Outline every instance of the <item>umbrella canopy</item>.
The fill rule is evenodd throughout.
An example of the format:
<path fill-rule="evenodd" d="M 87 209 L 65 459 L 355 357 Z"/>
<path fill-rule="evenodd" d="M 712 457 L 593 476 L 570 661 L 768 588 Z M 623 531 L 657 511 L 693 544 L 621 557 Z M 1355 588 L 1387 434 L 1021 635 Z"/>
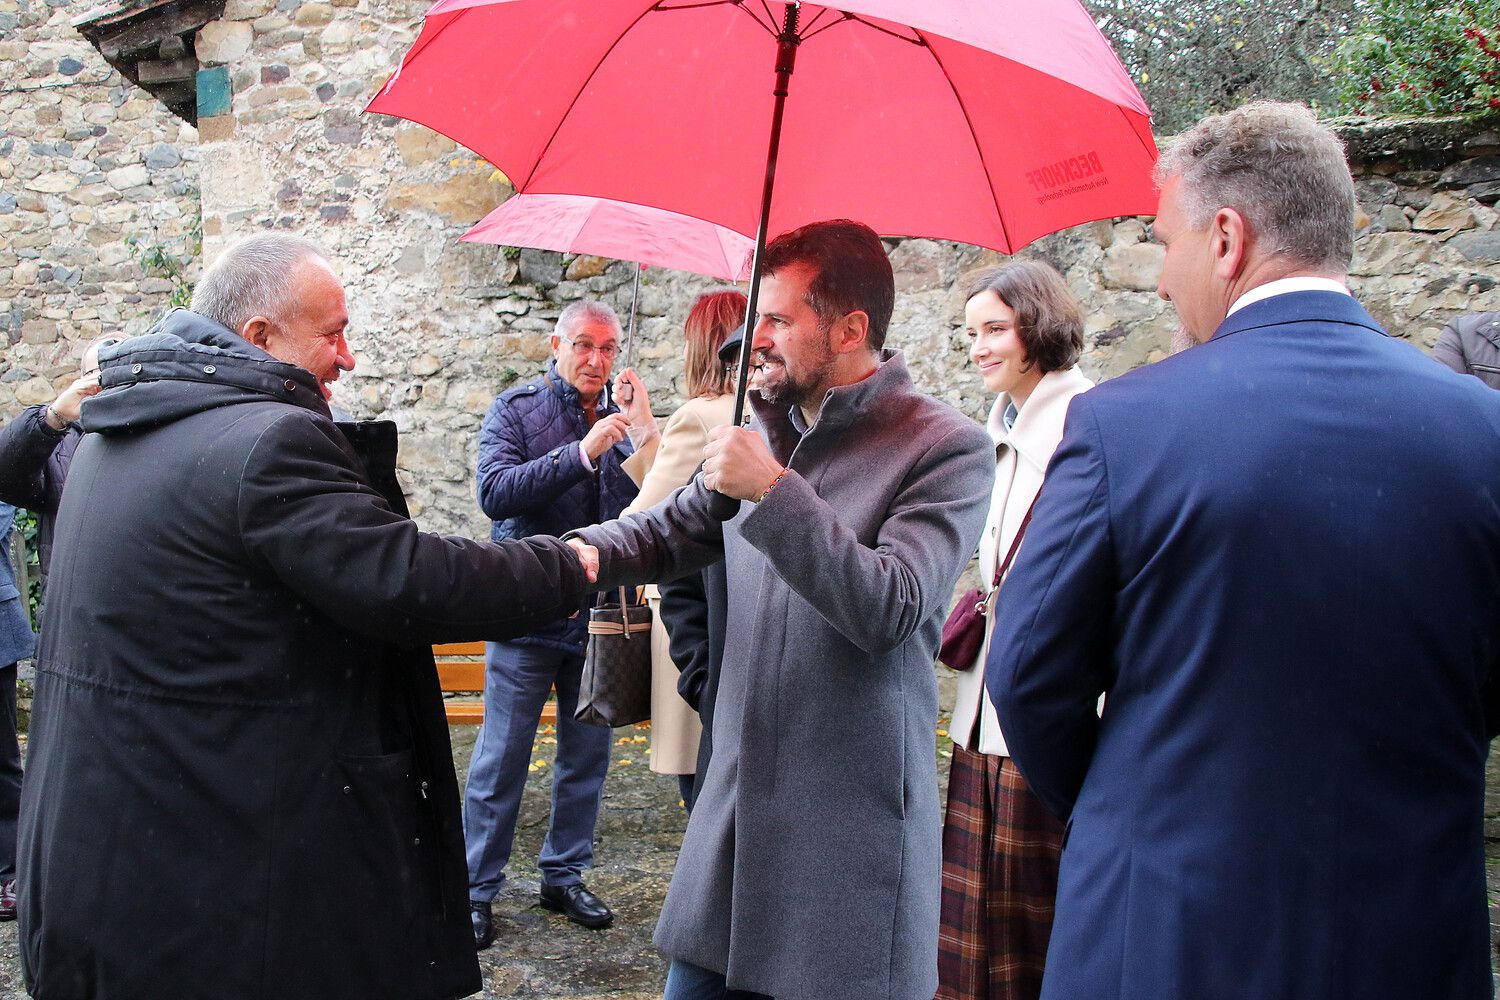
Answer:
<path fill-rule="evenodd" d="M 1011 252 L 1045 234 L 1093 219 L 1155 212 L 1156 197 L 1149 173 L 1156 157 L 1147 108 L 1108 44 L 1076 0 L 846 0 L 844 10 L 801 3 L 793 84 L 787 97 L 769 220 L 759 219 L 768 135 L 773 132 L 772 70 L 777 64 L 781 5 L 757 0 L 441 0 L 429 10 L 422 33 L 368 110 L 414 120 L 449 136 L 491 161 L 525 193 L 586 194 L 670 210 L 748 234 L 764 222 L 773 233 L 834 216 L 859 219 L 883 234 L 944 238 Z"/>
<path fill-rule="evenodd" d="M 655 208 L 585 196 L 517 194 L 495 209 L 460 238 L 465 241 L 589 254 L 707 275 L 727 281 L 747 280 L 754 239 L 712 223 Z"/>

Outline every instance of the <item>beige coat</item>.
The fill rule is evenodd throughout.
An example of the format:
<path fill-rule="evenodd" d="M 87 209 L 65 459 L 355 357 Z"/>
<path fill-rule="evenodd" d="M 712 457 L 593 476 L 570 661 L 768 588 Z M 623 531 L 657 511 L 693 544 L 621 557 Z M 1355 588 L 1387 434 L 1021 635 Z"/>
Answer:
<path fill-rule="evenodd" d="M 1014 427 L 1007 433 L 1001 417 L 1011 400 L 1008 393 L 1001 393 L 992 407 L 986 427 L 997 448 L 997 471 L 986 528 L 979 545 L 979 576 L 986 588 L 993 579 L 997 563 L 1009 550 L 1022 520 L 1042 485 L 1046 467 L 1061 440 L 1068 406 L 1073 397 L 1093 387 L 1094 383 L 1075 368 L 1045 374 L 1018 415 Z M 950 732 L 954 741 L 987 754 L 1006 755 L 1007 750 L 993 704 L 984 688 L 984 667 L 994 623 L 994 601 L 990 602 L 984 642 L 975 667 L 958 675 L 956 700 Z M 978 747 L 968 744 L 977 714 L 980 718 Z M 1015 560 L 1024 558 L 1024 542 Z"/>
<path fill-rule="evenodd" d="M 689 399 L 667 421 L 660 436 L 645 443 L 621 465 L 641 489 L 635 501 L 623 512 L 627 515 L 654 506 L 687 482 L 702 461 L 710 429 L 731 422 L 734 400 L 732 393 L 714 397 Z M 653 612 L 652 643 L 652 714 L 650 768 L 661 774 L 691 774 L 696 771 L 698 748 L 702 730 L 699 716 L 677 693 L 678 670 L 670 657 L 668 635 L 661 620 L 659 592 L 654 585 L 646 586 L 646 596 Z"/>

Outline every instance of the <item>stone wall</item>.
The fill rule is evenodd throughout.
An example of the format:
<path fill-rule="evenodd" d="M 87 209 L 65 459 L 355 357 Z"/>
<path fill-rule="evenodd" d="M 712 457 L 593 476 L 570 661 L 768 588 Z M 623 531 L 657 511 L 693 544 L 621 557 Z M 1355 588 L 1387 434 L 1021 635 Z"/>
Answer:
<path fill-rule="evenodd" d="M 34 0 L 0 0 L 0 287 L 0 333 L 5 345 L 0 367 L 0 418 L 9 418 L 22 406 L 50 400 L 77 373 L 80 344 L 105 331 L 143 332 L 175 288 L 169 278 L 142 269 L 126 241 L 133 236 L 144 253 L 156 248 L 191 260 L 196 251 L 198 206 L 196 134 L 116 73 L 69 24 L 84 6 Z"/>
<path fill-rule="evenodd" d="M 390 417 L 402 427 L 402 475 L 416 514 L 427 528 L 483 535 L 487 527 L 473 500 L 472 473 L 480 420 L 498 390 L 543 369 L 548 335 L 562 305 L 584 295 L 601 298 L 628 312 L 632 267 L 626 263 L 458 242 L 463 231 L 512 192 L 491 166 L 423 127 L 360 112 L 416 36 L 426 0 L 228 0 L 224 18 L 199 32 L 195 53 L 203 67 L 226 66 L 232 91 L 228 113 L 202 119 L 193 131 L 121 80 L 67 25 L 87 4 L 0 0 L 0 57 L 10 83 L 0 99 L 0 326 L 11 335 L 0 377 L 0 417 L 66 383 L 78 341 L 117 324 L 136 331 L 166 298 L 165 283 L 142 273 L 122 243 L 133 232 L 177 240 L 201 207 L 205 258 L 234 237 L 266 227 L 306 233 L 327 247 L 348 287 L 357 371 L 338 385 L 334 400 L 361 417 Z M 1354 290 L 1392 332 L 1428 349 L 1444 321 L 1462 310 L 1500 308 L 1500 236 L 1494 204 L 1500 192 L 1500 137 L 1476 125 L 1430 125 L 1347 129 L 1362 202 Z M 1176 319 L 1154 292 L 1161 249 L 1148 241 L 1142 219 L 1092 223 L 1043 240 L 1025 252 L 1057 264 L 1086 305 L 1089 344 L 1082 365 L 1095 378 L 1109 378 L 1164 355 Z M 1000 259 L 995 253 L 926 240 L 890 241 L 900 290 L 889 343 L 906 351 L 920 385 L 979 418 L 988 403 L 966 360 L 958 285 L 964 271 Z M 653 270 L 643 276 L 636 357 L 660 413 L 680 401 L 680 324 L 694 296 L 716 284 L 700 277 Z"/>

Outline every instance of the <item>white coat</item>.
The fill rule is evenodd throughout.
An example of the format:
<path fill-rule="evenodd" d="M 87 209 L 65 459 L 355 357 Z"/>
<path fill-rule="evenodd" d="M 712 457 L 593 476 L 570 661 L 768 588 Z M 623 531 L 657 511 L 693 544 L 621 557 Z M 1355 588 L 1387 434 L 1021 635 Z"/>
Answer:
<path fill-rule="evenodd" d="M 999 394 L 990 412 L 986 426 L 997 451 L 997 471 L 986 527 L 979 545 L 979 577 L 986 589 L 993 580 L 997 562 L 1003 560 L 1026 513 L 1042 486 L 1046 468 L 1061 439 L 1067 410 L 1071 399 L 1095 385 L 1075 367 L 1045 374 L 1021 408 L 1013 428 L 1007 432 L 1001 417 L 1012 399 L 1008 393 Z M 984 688 L 984 668 L 995 621 L 995 601 L 991 599 L 984 640 L 975 666 L 958 675 L 956 700 L 950 730 L 953 742 L 986 754 L 1007 755 L 1007 750 L 993 704 Z M 970 741 L 977 714 L 979 721 L 977 745 Z M 1024 540 L 1015 560 L 1024 558 Z"/>

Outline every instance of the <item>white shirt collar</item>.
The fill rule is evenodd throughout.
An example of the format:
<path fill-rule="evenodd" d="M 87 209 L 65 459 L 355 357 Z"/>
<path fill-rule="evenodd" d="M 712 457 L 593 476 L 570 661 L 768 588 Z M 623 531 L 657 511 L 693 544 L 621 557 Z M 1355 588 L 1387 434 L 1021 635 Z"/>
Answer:
<path fill-rule="evenodd" d="M 1233 304 L 1226 315 L 1231 315 L 1240 309 L 1251 304 L 1274 296 L 1296 292 L 1313 291 L 1329 291 L 1351 295 L 1346 285 L 1336 280 L 1313 276 L 1294 276 L 1271 281 L 1251 289 L 1240 296 Z"/>

